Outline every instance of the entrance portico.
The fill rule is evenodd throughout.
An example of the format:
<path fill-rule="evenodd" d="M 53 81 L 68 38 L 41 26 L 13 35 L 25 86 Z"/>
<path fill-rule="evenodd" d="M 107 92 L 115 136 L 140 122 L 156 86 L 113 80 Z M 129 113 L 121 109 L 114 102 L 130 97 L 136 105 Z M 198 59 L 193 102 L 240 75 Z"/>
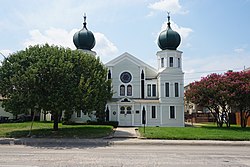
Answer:
<path fill-rule="evenodd" d="M 118 105 L 118 118 L 119 126 L 134 126 L 134 102 L 131 100 L 127 98 L 125 98 L 119 101 L 117 107 Z"/>

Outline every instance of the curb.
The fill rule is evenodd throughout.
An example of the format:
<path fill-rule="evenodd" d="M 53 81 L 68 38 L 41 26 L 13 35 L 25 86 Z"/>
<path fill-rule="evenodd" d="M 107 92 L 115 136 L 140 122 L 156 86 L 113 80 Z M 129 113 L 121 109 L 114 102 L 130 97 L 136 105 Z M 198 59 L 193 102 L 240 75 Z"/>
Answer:
<path fill-rule="evenodd" d="M 187 146 L 250 146 L 250 141 L 226 141 L 204 140 L 160 140 L 146 139 L 126 138 L 98 139 L 57 139 L 51 138 L 53 139 L 45 138 L 22 138 L 18 139 L 12 138 L 0 138 L 0 145 L 16 145 L 37 146 L 49 146 L 51 147 L 56 146 L 65 147 L 69 146 L 76 147 L 83 146 L 81 147 L 88 146 L 111 146 L 124 145 L 128 145 L 135 146 L 133 145 L 148 146 L 161 146 L 165 145 L 172 146 L 178 145 Z"/>
<path fill-rule="evenodd" d="M 12 138 L 0 138 L 0 145 L 17 145 L 36 146 L 52 146 L 50 147 L 57 146 L 61 146 L 59 147 L 68 146 L 109 146 L 109 140 L 101 139 L 67 139 L 43 138 L 22 138 L 18 139 Z"/>
<path fill-rule="evenodd" d="M 111 141 L 110 143 L 113 145 L 145 145 L 150 146 L 154 145 L 156 146 L 169 145 L 175 146 L 173 145 L 191 146 L 250 146 L 250 141 L 226 141 L 202 140 L 159 140 L 141 139 L 134 139 L 134 141 L 127 139 L 129 140 L 119 141 Z"/>

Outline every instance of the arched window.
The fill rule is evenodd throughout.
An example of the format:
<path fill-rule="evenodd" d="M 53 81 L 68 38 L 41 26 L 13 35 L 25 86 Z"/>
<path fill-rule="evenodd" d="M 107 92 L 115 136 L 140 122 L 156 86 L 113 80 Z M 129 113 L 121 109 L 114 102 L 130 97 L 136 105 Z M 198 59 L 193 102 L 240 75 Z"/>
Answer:
<path fill-rule="evenodd" d="M 161 66 L 163 69 L 164 65 L 164 58 L 161 58 Z"/>
<path fill-rule="evenodd" d="M 120 87 L 120 96 L 125 96 L 125 87 L 126 86 L 122 85 Z"/>
<path fill-rule="evenodd" d="M 132 87 L 133 86 L 129 85 L 127 87 L 127 96 L 132 96 Z"/>
<path fill-rule="evenodd" d="M 108 79 L 111 79 L 111 72 L 112 71 L 108 70 Z"/>
<path fill-rule="evenodd" d="M 181 62 L 179 57 L 178 59 L 178 68 L 182 67 L 181 66 Z"/>

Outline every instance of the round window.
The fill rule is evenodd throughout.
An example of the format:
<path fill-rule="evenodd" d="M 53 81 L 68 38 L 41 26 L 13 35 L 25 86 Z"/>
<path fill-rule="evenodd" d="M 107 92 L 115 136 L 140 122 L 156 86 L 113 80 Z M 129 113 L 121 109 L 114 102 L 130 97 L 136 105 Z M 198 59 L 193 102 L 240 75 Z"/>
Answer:
<path fill-rule="evenodd" d="M 120 80 L 124 83 L 129 83 L 132 79 L 132 75 L 128 72 L 123 72 L 120 76 Z"/>

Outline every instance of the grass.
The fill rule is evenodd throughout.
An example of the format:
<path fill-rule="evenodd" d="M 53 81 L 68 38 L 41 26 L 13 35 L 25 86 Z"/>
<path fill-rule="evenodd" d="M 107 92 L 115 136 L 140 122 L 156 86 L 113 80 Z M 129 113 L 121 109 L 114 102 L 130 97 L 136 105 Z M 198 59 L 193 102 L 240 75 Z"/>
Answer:
<path fill-rule="evenodd" d="M 143 127 L 140 127 L 139 130 L 140 134 L 144 137 L 151 139 L 162 139 L 187 140 L 221 140 L 242 141 L 247 140 L 245 141 L 250 141 L 250 127 L 244 128 L 244 129 L 238 126 L 233 126 L 229 128 L 224 127 L 220 128 L 216 127 L 215 125 L 210 124 L 206 125 L 202 125 L 198 127 L 146 127 L 145 131 L 145 135 Z"/>
<path fill-rule="evenodd" d="M 99 138 L 107 136 L 112 133 L 113 129 L 113 127 L 111 126 L 95 125 L 63 125 L 59 122 L 59 130 L 57 131 L 53 131 L 53 123 L 49 122 L 34 122 L 32 133 L 31 135 L 34 137 L 41 138 Z M 12 137 L 17 138 L 26 137 L 29 133 L 31 122 L 25 122 L 23 123 L 10 123 L 0 124 L 0 137 Z"/>

